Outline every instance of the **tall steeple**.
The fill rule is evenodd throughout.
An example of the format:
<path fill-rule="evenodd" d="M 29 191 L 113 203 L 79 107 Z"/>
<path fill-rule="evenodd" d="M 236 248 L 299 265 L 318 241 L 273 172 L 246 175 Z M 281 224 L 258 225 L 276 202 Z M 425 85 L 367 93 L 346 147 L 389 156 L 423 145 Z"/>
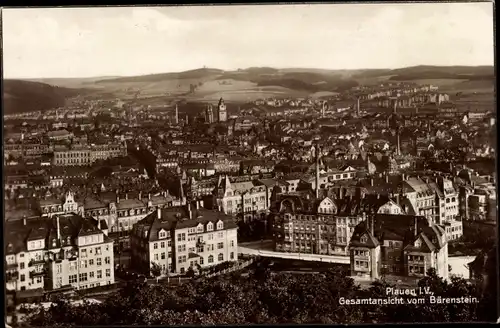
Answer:
<path fill-rule="evenodd" d="M 223 98 L 220 98 L 218 105 L 218 120 L 219 122 L 223 122 L 227 120 L 227 115 L 226 106 L 224 102 Z"/>

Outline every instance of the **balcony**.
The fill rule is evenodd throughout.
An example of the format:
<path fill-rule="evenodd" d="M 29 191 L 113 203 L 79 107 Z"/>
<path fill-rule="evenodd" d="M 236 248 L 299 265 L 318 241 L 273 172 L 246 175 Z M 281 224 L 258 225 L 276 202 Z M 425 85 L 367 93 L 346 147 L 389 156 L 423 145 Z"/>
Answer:
<path fill-rule="evenodd" d="M 41 276 L 45 275 L 47 272 L 45 269 L 41 271 L 31 271 L 29 275 L 31 280 L 32 279 L 35 277 L 40 276 Z"/>
<path fill-rule="evenodd" d="M 6 264 L 5 268 L 7 269 L 5 270 L 13 270 L 18 268 L 18 264 L 16 263 L 12 263 L 10 264 Z"/>
<path fill-rule="evenodd" d="M 29 267 L 38 265 L 46 263 L 44 259 L 36 259 L 38 260 L 32 259 L 28 264 Z"/>

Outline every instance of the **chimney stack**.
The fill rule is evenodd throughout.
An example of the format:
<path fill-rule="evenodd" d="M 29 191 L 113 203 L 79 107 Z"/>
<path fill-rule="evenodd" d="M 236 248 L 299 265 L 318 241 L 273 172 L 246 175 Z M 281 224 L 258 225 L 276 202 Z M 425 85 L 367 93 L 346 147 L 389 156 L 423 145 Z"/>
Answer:
<path fill-rule="evenodd" d="M 389 183 L 389 176 L 387 172 L 385 177 L 386 177 L 385 181 L 386 179 L 386 183 Z"/>
<path fill-rule="evenodd" d="M 27 220 L 25 214 L 23 217 L 23 225 L 26 226 L 27 224 Z"/>
<path fill-rule="evenodd" d="M 120 202 L 120 198 L 118 193 L 117 191 L 116 198 L 116 203 L 118 204 Z"/>
<path fill-rule="evenodd" d="M 187 203 L 187 207 L 188 215 L 189 219 L 192 219 L 192 214 L 191 203 L 189 200 Z"/>
<path fill-rule="evenodd" d="M 320 147 L 318 143 L 317 145 L 316 150 L 316 170 L 315 193 L 317 200 L 319 197 L 319 184 L 320 180 L 319 167 L 320 151 Z"/>
<path fill-rule="evenodd" d="M 151 193 L 148 193 L 148 199 L 151 200 Z"/>
<path fill-rule="evenodd" d="M 56 226 L 57 232 L 56 230 L 57 234 L 57 239 L 59 240 L 61 239 L 60 232 L 60 219 L 58 214 L 56 217 Z"/>
<path fill-rule="evenodd" d="M 339 189 L 339 199 L 343 199 L 343 189 L 341 186 Z"/>
<path fill-rule="evenodd" d="M 160 219 L 161 219 L 161 208 L 158 207 L 157 210 L 157 218 Z"/>
<path fill-rule="evenodd" d="M 200 202 L 198 199 L 196 202 L 196 209 L 198 210 L 200 207 Z"/>
<path fill-rule="evenodd" d="M 101 229 L 101 221 L 99 217 L 97 217 L 97 227 L 100 231 Z"/>
<path fill-rule="evenodd" d="M 370 180 L 371 187 L 372 186 L 373 188 L 374 184 L 374 181 L 372 177 Z"/>
<path fill-rule="evenodd" d="M 414 220 L 414 232 L 415 238 L 418 234 L 417 228 L 417 217 L 415 217 Z"/>
<path fill-rule="evenodd" d="M 375 217 L 373 214 L 371 217 L 371 235 L 374 236 L 374 229 L 375 221 Z"/>
<path fill-rule="evenodd" d="M 142 191 L 140 191 L 138 197 L 139 200 L 142 200 Z"/>

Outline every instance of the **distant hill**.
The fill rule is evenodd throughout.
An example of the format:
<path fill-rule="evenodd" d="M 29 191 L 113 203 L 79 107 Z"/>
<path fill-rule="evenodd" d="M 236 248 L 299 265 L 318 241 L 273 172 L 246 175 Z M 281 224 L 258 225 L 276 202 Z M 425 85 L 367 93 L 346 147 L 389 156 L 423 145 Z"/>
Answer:
<path fill-rule="evenodd" d="M 201 68 L 182 72 L 154 74 L 148 75 L 127 77 L 113 78 L 108 78 L 100 80 L 95 83 L 117 83 L 140 82 L 157 82 L 167 80 L 193 79 L 197 79 L 209 77 L 222 74 L 224 71 L 219 69 Z"/>
<path fill-rule="evenodd" d="M 490 93 L 494 84 L 494 66 L 427 66 L 423 65 L 396 69 L 371 69 L 339 70 L 308 68 L 288 68 L 252 67 L 229 71 L 213 68 L 203 68 L 180 72 L 153 74 L 140 76 L 88 78 L 82 79 L 43 79 L 39 81 L 62 87 L 91 90 L 96 98 L 101 98 L 105 95 L 126 99 L 134 99 L 138 96 L 143 99 L 156 99 L 160 102 L 166 100 L 185 99 L 189 101 L 210 101 L 224 97 L 227 101 L 244 102 L 267 97 L 306 97 L 315 94 L 338 93 L 359 85 L 376 85 L 390 81 L 412 81 L 416 83 L 434 84 L 448 92 L 468 91 L 469 84 L 473 83 L 475 92 L 484 91 Z M 71 91 L 59 90 L 57 94 L 64 93 Z"/>
<path fill-rule="evenodd" d="M 29 81 L 9 79 L 3 80 L 4 106 L 4 114 L 14 114 L 41 110 L 41 111 L 64 106 L 66 102 L 66 99 L 85 93 L 85 91 L 81 89 L 73 89 L 49 85 L 45 83 Z"/>

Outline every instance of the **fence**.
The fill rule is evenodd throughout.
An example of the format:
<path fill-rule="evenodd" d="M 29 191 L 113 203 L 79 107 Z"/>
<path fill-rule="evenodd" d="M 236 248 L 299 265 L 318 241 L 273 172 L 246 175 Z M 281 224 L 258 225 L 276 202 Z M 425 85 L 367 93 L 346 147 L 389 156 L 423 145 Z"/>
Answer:
<path fill-rule="evenodd" d="M 220 271 L 205 275 L 198 276 L 193 278 L 211 278 L 216 276 L 233 272 L 238 271 L 245 268 L 254 263 L 255 259 L 253 256 L 248 261 L 241 262 L 226 269 Z M 190 277 L 182 277 L 169 277 L 158 279 L 158 282 L 165 282 L 171 285 L 179 285 L 185 282 L 194 279 Z"/>

